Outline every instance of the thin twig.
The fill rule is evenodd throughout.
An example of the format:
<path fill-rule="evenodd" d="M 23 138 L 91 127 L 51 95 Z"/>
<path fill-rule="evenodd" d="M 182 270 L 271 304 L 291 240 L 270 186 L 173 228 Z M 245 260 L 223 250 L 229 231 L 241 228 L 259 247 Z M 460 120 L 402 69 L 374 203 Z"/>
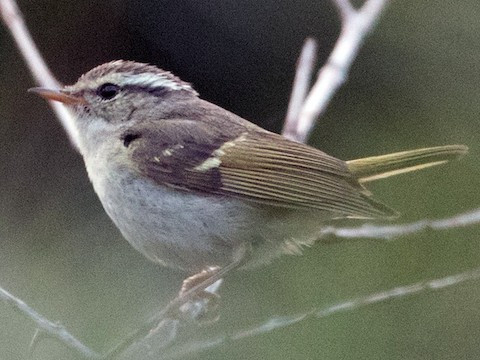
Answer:
<path fill-rule="evenodd" d="M 354 228 L 339 228 L 329 227 L 322 230 L 321 235 L 334 235 L 340 238 L 354 239 L 363 238 L 390 239 L 419 232 L 429 228 L 435 230 L 448 229 L 468 226 L 480 223 L 480 208 L 453 217 L 435 220 L 426 220 L 413 223 L 388 226 L 366 225 Z M 374 298 L 384 300 L 390 297 L 406 295 L 413 289 L 415 293 L 426 289 L 430 284 L 434 284 L 441 280 L 432 280 L 419 290 L 418 284 L 398 288 L 385 292 L 373 294 L 353 301 L 344 302 L 325 309 L 290 317 L 275 318 L 253 329 L 240 331 L 236 335 L 232 335 L 228 339 L 236 340 L 279 327 L 284 327 L 294 322 L 301 321 L 306 316 L 310 316 L 314 313 L 321 313 L 322 317 L 341 310 L 350 310 L 354 308 L 372 303 Z M 129 354 L 139 351 L 143 348 L 148 348 L 152 341 L 151 337 L 156 336 L 157 333 L 166 334 L 170 328 L 175 329 L 178 324 L 164 321 L 166 312 L 163 310 L 147 323 L 130 336 L 122 341 L 116 348 L 110 351 L 106 359 L 110 359 L 119 356 L 127 358 Z M 200 350 L 218 345 L 228 340 L 213 339 L 205 342 L 182 345 L 182 349 L 186 349 L 186 353 L 181 349 L 181 356 L 196 351 L 189 348 L 199 346 Z M 158 350 L 167 348 L 173 340 L 171 337 L 169 342 L 163 341 L 162 346 L 155 344 Z M 453 276 L 454 279 L 460 278 L 460 282 L 470 279 L 468 271 L 464 277 L 457 275 Z M 148 331 L 154 328 L 155 324 L 159 324 L 154 333 Z M 450 282 L 451 276 L 446 281 Z M 174 308 L 179 308 L 177 303 Z M 158 342 L 158 337 L 154 339 Z"/>
<path fill-rule="evenodd" d="M 216 348 L 231 342 L 253 337 L 297 324 L 305 320 L 312 319 L 322 319 L 342 312 L 349 311 L 375 304 L 384 302 L 429 291 L 435 291 L 447 288 L 469 281 L 475 281 L 480 279 L 480 268 L 475 269 L 437 279 L 422 281 L 408 285 L 402 286 L 360 297 L 353 298 L 324 308 L 317 307 L 305 312 L 293 315 L 279 316 L 270 317 L 267 321 L 246 329 L 237 330 L 231 334 L 208 339 L 183 343 L 179 347 L 171 348 L 170 353 L 163 353 L 162 359 L 174 359 L 183 358 L 189 355 Z"/>
<path fill-rule="evenodd" d="M 359 10 L 355 9 L 348 0 L 333 0 L 340 14 L 342 21 L 342 29 L 338 40 L 326 64 L 320 69 L 317 80 L 309 94 L 305 96 L 314 62 L 315 49 L 311 41 L 306 43 L 298 64 L 296 78 L 288 117 L 293 119 L 293 126 L 286 124 L 284 131 L 291 138 L 301 142 L 305 142 L 316 120 L 324 111 L 333 95 L 345 80 L 352 63 L 367 33 L 371 30 L 388 0 L 367 0 Z M 217 346 L 231 340 L 237 340 L 290 325 L 314 316 L 321 318 L 329 315 L 397 297 L 418 293 L 427 290 L 433 290 L 454 285 L 469 280 L 479 279 L 480 275 L 480 268 L 472 271 L 436 280 L 418 283 L 358 298 L 323 309 L 315 309 L 302 314 L 271 319 L 267 322 L 256 327 L 238 332 L 234 334 L 198 344 L 182 344 L 182 353 L 186 354 Z M 0 0 L 0 12 L 4 22 L 12 34 L 28 66 L 39 85 L 56 88 L 59 84 L 47 67 L 27 30 L 21 14 L 14 0 Z M 344 237 L 375 237 L 388 238 L 420 231 L 426 228 L 441 229 L 469 225 L 480 221 L 480 209 L 470 213 L 447 219 L 384 227 L 367 225 L 353 229 L 326 229 L 324 233 Z M 41 330 L 58 339 L 88 358 L 96 359 L 100 356 L 91 350 L 74 337 L 62 326 L 52 323 L 36 312 L 22 301 L 0 288 L 0 299 L 10 303 L 35 322 Z M 195 289 L 185 298 L 175 299 L 147 325 L 136 334 L 106 356 L 110 358 L 128 348 L 138 338 L 138 334 L 153 327 L 159 318 L 163 318 L 190 298 Z M 51 102 L 53 109 L 75 145 L 72 135 L 76 132 L 70 112 L 60 103 Z M 169 344 L 176 335 L 172 332 L 173 338 L 164 343 Z M 300 103 L 304 103 L 299 112 L 298 108 Z M 174 356 L 183 355 L 177 352 Z"/>
<path fill-rule="evenodd" d="M 361 9 L 355 10 L 348 1 L 342 0 L 335 0 L 334 3 L 337 7 L 341 15 L 342 22 L 340 35 L 326 63 L 320 70 L 318 74 L 317 80 L 308 94 L 294 126 L 289 127 L 289 137 L 299 142 L 305 142 L 307 139 L 318 117 L 323 113 L 333 96 L 341 85 L 345 82 L 350 68 L 366 36 L 371 30 L 388 0 L 366 0 Z"/>
<path fill-rule="evenodd" d="M 38 85 L 47 88 L 58 89 L 61 85 L 49 69 L 34 42 L 26 26 L 22 15 L 15 0 L 0 0 L 0 15 L 4 23 L 11 33 L 30 71 Z M 78 149 L 76 141 L 77 137 L 77 129 L 74 124 L 73 114 L 64 105 L 59 102 L 53 101 L 48 101 L 68 135 L 73 146 Z"/>
<path fill-rule="evenodd" d="M 336 6 L 342 21 L 343 22 L 347 20 L 349 16 L 350 16 L 355 13 L 355 9 L 352 5 L 349 0 L 333 0 L 335 6 Z"/>
<path fill-rule="evenodd" d="M 414 223 L 395 225 L 386 225 L 382 226 L 378 225 L 366 224 L 358 227 L 348 228 L 343 228 L 327 227 L 321 231 L 321 235 L 335 235 L 336 237 L 349 239 L 360 238 L 390 239 L 415 233 L 428 229 L 440 230 L 456 228 L 468 226 L 480 223 L 480 208 L 479 208 L 449 218 L 434 220 L 422 220 Z"/>
<path fill-rule="evenodd" d="M 292 89 L 292 92 L 282 133 L 285 137 L 293 140 L 296 133 L 296 126 L 297 120 L 309 89 L 315 64 L 318 45 L 315 39 L 311 38 L 307 38 L 304 43 L 301 53 L 297 62 L 297 68 Z"/>
<path fill-rule="evenodd" d="M 54 337 L 88 359 L 100 359 L 100 355 L 90 349 L 68 332 L 68 330 L 63 326 L 52 322 L 47 319 L 25 303 L 25 302 L 19 299 L 7 291 L 0 287 L 0 299 L 10 305 L 15 309 L 19 311 L 36 324 L 38 328 L 49 334 L 49 336 Z"/>
<path fill-rule="evenodd" d="M 166 320 L 175 320 L 178 318 L 177 313 L 184 304 L 190 301 L 200 292 L 205 289 L 210 288 L 210 292 L 215 293 L 220 285 L 217 281 L 224 277 L 229 272 L 238 267 L 243 259 L 243 255 L 238 254 L 237 260 L 219 270 L 219 271 L 184 293 L 175 298 L 161 310 L 150 319 L 115 346 L 106 353 L 101 359 L 112 360 L 122 355 L 123 353 L 128 352 L 131 347 L 135 347 L 138 342 L 143 339 L 152 331 L 160 331 L 164 329 L 162 325 L 172 324 Z"/>

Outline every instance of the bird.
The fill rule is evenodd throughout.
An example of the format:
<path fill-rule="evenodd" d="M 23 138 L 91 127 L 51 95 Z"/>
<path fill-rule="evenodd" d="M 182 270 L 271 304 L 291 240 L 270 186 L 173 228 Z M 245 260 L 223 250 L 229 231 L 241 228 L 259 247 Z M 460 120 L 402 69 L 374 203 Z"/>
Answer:
<path fill-rule="evenodd" d="M 346 161 L 341 160 L 311 146 L 293 141 L 263 128 L 201 98 L 191 85 L 169 72 L 152 65 L 124 60 L 116 60 L 96 67 L 81 76 L 75 84 L 58 89 L 34 88 L 29 90 L 47 99 L 61 102 L 74 113 L 75 141 L 84 160 L 89 179 L 106 212 L 129 243 L 149 259 L 160 265 L 180 269 L 192 276 L 208 269 L 220 269 L 230 266 L 252 269 L 270 262 L 283 254 L 299 254 L 305 246 L 314 244 L 324 226 L 337 219 L 393 219 L 398 213 L 374 198 L 365 186 L 367 182 L 440 164 L 464 155 L 468 151 L 465 145 L 444 145 Z"/>

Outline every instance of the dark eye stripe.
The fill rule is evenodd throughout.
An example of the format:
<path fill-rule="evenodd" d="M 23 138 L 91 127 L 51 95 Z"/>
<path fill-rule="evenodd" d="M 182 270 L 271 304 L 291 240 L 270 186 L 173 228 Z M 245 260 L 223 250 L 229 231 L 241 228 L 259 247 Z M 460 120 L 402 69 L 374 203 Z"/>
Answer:
<path fill-rule="evenodd" d="M 125 85 L 123 88 L 128 91 L 134 92 L 138 92 L 149 93 L 155 96 L 161 96 L 169 92 L 173 91 L 177 91 L 179 90 L 174 90 L 168 87 L 159 86 L 153 87 L 144 86 L 136 85 Z"/>

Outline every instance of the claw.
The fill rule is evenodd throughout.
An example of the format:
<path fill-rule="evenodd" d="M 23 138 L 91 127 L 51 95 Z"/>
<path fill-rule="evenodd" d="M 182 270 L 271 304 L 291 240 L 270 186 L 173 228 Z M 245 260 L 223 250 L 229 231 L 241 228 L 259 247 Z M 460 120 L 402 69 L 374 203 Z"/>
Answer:
<path fill-rule="evenodd" d="M 216 291 L 221 280 L 220 278 L 219 280 L 205 289 L 197 291 L 190 300 L 183 304 L 179 309 L 184 316 L 199 322 L 203 325 L 212 323 L 218 320 L 219 318 L 217 311 L 219 303 L 220 297 L 215 291 Z M 183 281 L 181 289 L 178 296 L 181 297 L 194 288 L 216 274 L 221 268 L 216 266 L 214 267 L 210 267 L 194 275 L 187 278 Z"/>

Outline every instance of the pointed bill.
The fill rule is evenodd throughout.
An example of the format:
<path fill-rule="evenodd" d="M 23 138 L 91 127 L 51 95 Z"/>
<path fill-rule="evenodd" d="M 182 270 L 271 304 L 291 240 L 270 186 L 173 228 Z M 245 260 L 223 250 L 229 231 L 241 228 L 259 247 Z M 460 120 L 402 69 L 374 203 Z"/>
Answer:
<path fill-rule="evenodd" d="M 63 103 L 67 105 L 71 105 L 86 104 L 86 100 L 80 96 L 75 96 L 66 93 L 61 90 L 57 90 L 40 87 L 29 88 L 28 91 L 36 94 L 48 100 L 58 101 Z"/>

